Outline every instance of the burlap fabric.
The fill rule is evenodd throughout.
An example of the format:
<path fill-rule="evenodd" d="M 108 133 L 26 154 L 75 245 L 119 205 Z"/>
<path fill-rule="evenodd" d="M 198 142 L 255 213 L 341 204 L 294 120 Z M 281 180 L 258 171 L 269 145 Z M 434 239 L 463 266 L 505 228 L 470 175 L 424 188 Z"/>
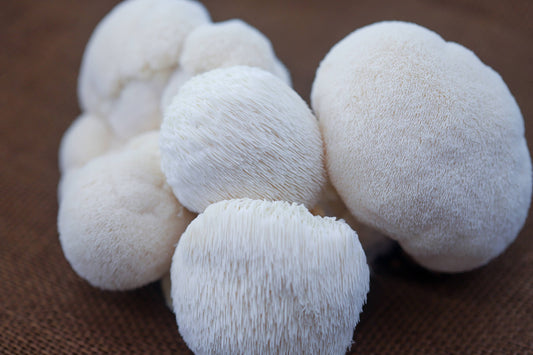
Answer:
<path fill-rule="evenodd" d="M 100 353 L 188 353 L 187 348 L 178 333 L 174 318 L 165 306 L 157 283 L 128 293 L 103 292 L 93 288 L 74 274 L 61 252 L 56 227 L 57 204 L 56 187 L 58 181 L 57 152 L 61 135 L 79 112 L 76 94 L 76 82 L 82 52 L 93 28 L 116 1 L 8 1 L 1 2 L 0 15 L 0 353 L 10 354 L 29 353 L 71 354 Z M 533 269 L 532 220 L 531 216 L 516 242 L 501 256 L 485 267 L 473 272 L 456 275 L 436 275 L 416 267 L 398 250 L 374 262 L 370 294 L 355 335 L 354 354 L 533 354 L 533 286 L 531 279 Z M 383 1 L 204 1 L 216 21 L 240 17 L 263 31 L 272 41 L 278 55 L 291 70 L 295 89 L 307 100 L 317 64 L 331 46 L 354 29 L 379 20 L 396 19 L 413 21 L 436 31 L 446 39 L 464 44 L 500 73 L 515 96 L 523 112 L 529 144 L 533 144 L 533 17 L 533 4 L 530 0 L 516 1 L 431 1 L 427 0 Z"/>

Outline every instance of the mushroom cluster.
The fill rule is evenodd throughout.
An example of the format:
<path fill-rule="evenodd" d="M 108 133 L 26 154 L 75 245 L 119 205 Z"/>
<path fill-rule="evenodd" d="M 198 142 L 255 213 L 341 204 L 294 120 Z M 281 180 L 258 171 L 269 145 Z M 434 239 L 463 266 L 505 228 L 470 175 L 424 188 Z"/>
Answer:
<path fill-rule="evenodd" d="M 130 290 L 160 279 L 184 341 L 196 354 L 261 353 L 346 353 L 369 289 L 369 268 L 358 235 L 349 224 L 334 217 L 352 219 L 351 215 L 399 242 L 416 261 L 433 270 L 455 272 L 479 267 L 503 251 L 514 239 L 524 223 L 531 197 L 531 162 L 524 137 L 522 117 L 514 99 L 500 77 L 461 45 L 444 42 L 437 34 L 416 25 L 396 22 L 379 23 L 357 30 L 334 47 L 320 65 L 313 86 L 311 102 L 314 112 L 291 87 L 290 75 L 263 34 L 239 19 L 212 24 L 207 10 L 198 2 L 187 0 L 126 0 L 114 8 L 96 27 L 83 56 L 78 90 L 82 113 L 65 132 L 59 151 L 60 170 L 58 226 L 61 247 L 73 270 L 93 286 L 108 290 Z"/>
<path fill-rule="evenodd" d="M 212 24 L 207 10 L 197 2 L 185 0 L 127 0 L 115 7 L 97 26 L 87 46 L 80 71 L 79 92 L 82 115 L 72 123 L 62 139 L 59 156 L 60 171 L 58 227 L 61 246 L 74 271 L 92 285 L 105 290 L 132 290 L 161 278 L 172 300 L 179 329 L 188 345 L 197 353 L 290 352 L 345 352 L 349 347 L 369 286 L 369 269 L 357 235 L 345 222 L 313 215 L 307 209 L 316 206 L 326 179 L 322 139 L 317 120 L 304 100 L 291 88 L 290 74 L 275 54 L 270 41 L 256 29 L 238 19 Z M 265 337 L 262 345 L 256 341 L 259 332 Z M 233 292 L 239 292 L 239 300 L 233 299 Z M 221 326 L 212 328 L 214 319 Z"/>

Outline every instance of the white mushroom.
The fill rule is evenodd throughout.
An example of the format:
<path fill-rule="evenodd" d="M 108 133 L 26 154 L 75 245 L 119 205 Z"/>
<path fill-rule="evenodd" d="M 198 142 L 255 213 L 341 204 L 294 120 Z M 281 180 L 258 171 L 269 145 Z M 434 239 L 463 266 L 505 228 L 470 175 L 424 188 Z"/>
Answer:
<path fill-rule="evenodd" d="M 193 75 L 183 70 L 180 66 L 170 77 L 162 94 L 160 105 L 160 111 L 164 114 L 165 110 L 172 101 L 172 99 L 176 96 L 180 89 Z"/>
<path fill-rule="evenodd" d="M 157 132 L 150 132 L 133 139 L 121 150 L 95 158 L 79 169 L 75 170 L 75 175 L 64 187 L 58 215 L 58 227 L 61 245 L 68 261 L 76 272 L 94 286 L 110 290 L 125 290 L 140 287 L 158 279 L 169 269 L 174 246 L 193 216 L 181 206 L 166 183 L 160 168 Z"/>
<path fill-rule="evenodd" d="M 531 162 L 524 135 L 524 126 L 519 107 L 500 76 L 467 49 L 455 43 L 445 41 L 437 34 L 414 24 L 398 22 L 382 22 L 357 30 L 335 45 L 320 64 L 312 89 L 312 105 L 319 120 L 325 143 L 327 167 L 332 182 L 351 212 L 359 219 L 397 240 L 408 253 L 421 264 L 430 269 L 447 272 L 459 272 L 479 267 L 498 255 L 514 240 L 525 222 L 531 198 L 532 187 Z"/>
<path fill-rule="evenodd" d="M 194 75 L 215 69 L 238 65 L 243 65 L 261 68 L 274 74 L 291 86 L 290 74 L 276 56 L 271 43 L 268 38 L 259 31 L 241 20 L 234 19 L 218 23 L 205 24 L 196 28 L 187 38 L 184 45 L 180 63 L 184 70 Z"/>
<path fill-rule="evenodd" d="M 209 15 L 203 6 L 197 2 L 184 0 L 128 0 L 119 4 L 99 23 L 90 39 L 83 57 L 80 73 L 78 91 L 81 106 L 84 111 L 109 119 L 115 134 L 122 138 L 128 138 L 148 130 L 158 128 L 161 118 L 159 107 L 162 92 L 168 78 L 177 66 L 185 38 L 195 27 L 210 21 Z"/>
<path fill-rule="evenodd" d="M 369 273 L 364 254 L 355 232 L 343 221 L 311 215 L 303 206 L 280 201 L 272 202 L 243 199 L 219 202 L 210 206 L 190 224 L 177 245 L 171 266 L 172 296 L 179 332 L 194 354 L 343 354 L 351 346 L 353 333 L 369 289 Z"/>
<path fill-rule="evenodd" d="M 288 86 L 272 74 L 257 68 L 235 66 L 224 69 L 217 69 L 194 77 L 183 86 L 166 111 L 161 129 L 160 144 L 163 170 L 171 187 L 181 203 L 191 211 L 200 212 L 212 203 L 226 199 L 248 197 L 301 203 L 311 207 L 316 201 L 325 178 L 322 141 L 316 119 L 304 101 Z"/>
<path fill-rule="evenodd" d="M 90 114 L 82 114 L 73 122 L 64 134 L 60 144 L 59 155 L 59 165 L 61 173 L 63 174 L 72 169 L 78 168 L 84 165 L 92 159 L 105 153 L 113 146 L 114 136 L 107 122 L 101 118 Z"/>
<path fill-rule="evenodd" d="M 344 220 L 351 228 L 357 231 L 359 240 L 365 253 L 368 264 L 371 266 L 376 259 L 390 252 L 394 247 L 396 243 L 385 235 L 368 226 L 363 224 L 355 219 L 329 181 L 327 181 L 322 190 L 319 200 L 310 212 L 316 215 L 334 217 Z"/>

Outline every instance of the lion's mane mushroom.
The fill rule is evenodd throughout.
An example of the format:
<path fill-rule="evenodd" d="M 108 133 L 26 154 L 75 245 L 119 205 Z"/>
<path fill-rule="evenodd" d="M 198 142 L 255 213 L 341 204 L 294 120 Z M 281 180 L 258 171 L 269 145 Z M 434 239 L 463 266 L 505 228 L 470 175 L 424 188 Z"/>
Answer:
<path fill-rule="evenodd" d="M 67 259 L 76 272 L 94 286 L 104 289 L 115 290 L 128 290 L 145 285 L 160 278 L 169 268 L 174 246 L 193 216 L 183 208 L 175 198 L 165 180 L 160 168 L 157 132 L 149 132 L 133 139 L 121 150 L 97 157 L 75 171 L 75 175 L 63 188 L 58 217 L 58 227 L 61 245 Z"/>
<path fill-rule="evenodd" d="M 174 71 L 170 77 L 163 91 L 160 104 L 160 112 L 163 113 L 168 106 L 172 101 L 175 95 L 176 96 L 180 89 L 188 80 L 194 76 L 194 75 L 187 72 L 180 67 Z"/>
<path fill-rule="evenodd" d="M 171 266 L 172 298 L 179 330 L 188 346 L 197 354 L 238 354 L 247 353 L 270 354 L 297 354 L 344 353 L 351 345 L 353 333 L 369 288 L 369 272 L 364 253 L 355 233 L 345 222 L 311 215 L 303 206 L 280 201 L 272 202 L 243 199 L 218 202 L 210 206 L 190 224 L 177 245 Z"/>
<path fill-rule="evenodd" d="M 291 81 L 289 73 L 276 55 L 269 39 L 258 30 L 241 20 L 235 19 L 222 22 L 204 24 L 192 31 L 185 41 L 180 62 L 182 68 L 187 72 L 196 75 L 214 69 L 238 65 L 257 67 L 270 72 L 277 76 L 290 85 Z"/>
<path fill-rule="evenodd" d="M 119 4 L 99 23 L 90 39 L 83 57 L 80 73 L 78 91 L 81 107 L 85 111 L 108 119 L 115 133 L 121 138 L 129 138 L 148 130 L 158 128 L 161 118 L 159 109 L 162 91 L 170 75 L 177 67 L 185 37 L 196 27 L 211 20 L 204 6 L 194 1 L 182 0 L 128 0 Z"/>
<path fill-rule="evenodd" d="M 531 161 L 524 135 L 524 126 L 519 107 L 500 76 L 482 62 L 469 50 L 456 43 L 446 42 L 436 33 L 414 24 L 399 22 L 382 22 L 357 30 L 335 45 L 320 64 L 312 89 L 312 106 L 319 120 L 325 143 L 327 167 L 332 182 L 351 212 L 359 219 L 397 240 L 412 257 L 427 268 L 447 272 L 459 272 L 479 267 L 498 255 L 513 241 L 524 224 L 530 203 L 532 188 Z"/>
<path fill-rule="evenodd" d="M 89 114 L 82 114 L 73 122 L 64 134 L 60 144 L 59 155 L 59 165 L 62 175 L 72 169 L 78 168 L 84 165 L 92 159 L 105 153 L 113 147 L 115 138 L 107 122 L 99 117 Z"/>
<path fill-rule="evenodd" d="M 318 198 L 325 176 L 322 141 L 316 119 L 306 104 L 296 92 L 275 76 L 261 69 L 242 66 L 215 70 L 196 76 L 185 83 L 166 111 L 161 129 L 160 140 L 162 167 L 168 182 L 181 203 L 191 211 L 200 212 L 212 203 L 227 199 L 248 197 L 301 203 L 311 207 Z"/>
<path fill-rule="evenodd" d="M 234 19 L 218 23 L 208 23 L 197 27 L 187 38 L 184 44 L 179 67 L 171 76 L 163 92 L 160 106 L 161 112 L 165 110 L 184 83 L 194 76 L 215 69 L 239 65 L 257 67 L 268 71 L 277 76 L 289 85 L 291 85 L 290 75 L 287 69 L 275 55 L 271 42 L 258 30 L 241 20 Z"/>

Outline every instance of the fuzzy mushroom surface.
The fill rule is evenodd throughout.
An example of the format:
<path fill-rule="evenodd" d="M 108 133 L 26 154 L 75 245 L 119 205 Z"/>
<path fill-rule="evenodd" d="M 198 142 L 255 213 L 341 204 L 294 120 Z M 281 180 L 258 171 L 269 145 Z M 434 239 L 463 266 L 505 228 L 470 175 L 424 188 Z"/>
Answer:
<path fill-rule="evenodd" d="M 84 166 L 74 171 L 63 188 L 58 217 L 59 239 L 65 255 L 75 272 L 94 286 L 109 290 L 128 290 L 143 286 L 162 277 L 169 269 L 174 247 L 181 234 L 194 216 L 181 206 L 166 183 L 160 168 L 157 132 L 148 132 L 133 139 L 122 149 L 93 159 Z"/>
<path fill-rule="evenodd" d="M 179 201 L 191 211 L 202 212 L 208 205 L 222 200 L 245 197 L 296 202 L 311 206 L 316 202 L 325 179 L 325 170 L 323 160 L 323 145 L 317 121 L 306 104 L 295 91 L 274 75 L 261 69 L 243 66 L 234 66 L 229 68 L 217 69 L 194 77 L 185 83 L 166 110 L 161 128 L 160 141 L 162 170 Z"/>
<path fill-rule="evenodd" d="M 78 85 L 78 94 L 81 106 L 84 111 L 107 118 L 117 137 L 127 139 L 146 131 L 158 128 L 161 120 L 160 103 L 162 93 L 168 79 L 177 66 L 185 38 L 195 27 L 211 21 L 206 9 L 199 2 L 186 0 L 128 0 L 122 2 L 103 18 L 94 31 L 86 47 L 81 66 Z"/>
<path fill-rule="evenodd" d="M 270 72 L 277 76 L 290 86 L 291 81 L 289 72 L 277 57 L 269 39 L 257 29 L 239 19 L 234 19 L 222 22 L 204 24 L 192 31 L 185 41 L 182 55 L 180 59 L 180 65 L 185 71 L 194 75 L 200 74 L 210 70 L 238 65 L 250 66 L 260 68 Z"/>
<path fill-rule="evenodd" d="M 176 69 L 170 77 L 163 91 L 160 104 L 160 110 L 163 114 L 167 106 L 171 103 L 173 98 L 179 91 L 179 90 L 193 75 L 187 72 L 180 67 Z"/>
<path fill-rule="evenodd" d="M 462 272 L 482 266 L 500 254 L 516 238 L 526 219 L 531 199 L 532 185 L 532 167 L 524 132 L 524 123 L 519 107 L 500 75 L 479 60 L 473 52 L 456 43 L 444 41 L 438 34 L 415 24 L 400 22 L 381 22 L 356 30 L 334 46 L 320 64 L 313 85 L 311 97 L 312 106 L 319 121 L 325 144 L 327 167 L 331 181 L 350 210 L 358 219 L 397 240 L 416 261 L 429 269 L 445 272 Z"/>
<path fill-rule="evenodd" d="M 224 201 L 211 205 L 190 224 L 177 245 L 171 268 L 171 293 L 179 330 L 184 340 L 195 354 L 344 354 L 351 345 L 353 333 L 369 289 L 369 271 L 364 254 L 355 232 L 345 223 L 334 218 L 313 216 L 304 206 L 278 201 L 272 202 L 260 200 L 241 199 Z"/>
<path fill-rule="evenodd" d="M 62 175 L 73 169 L 79 168 L 87 163 L 92 159 L 105 153 L 115 145 L 115 139 L 112 131 L 107 122 L 102 118 L 89 114 L 82 114 L 73 122 L 63 135 L 59 150 L 59 167 Z"/>

